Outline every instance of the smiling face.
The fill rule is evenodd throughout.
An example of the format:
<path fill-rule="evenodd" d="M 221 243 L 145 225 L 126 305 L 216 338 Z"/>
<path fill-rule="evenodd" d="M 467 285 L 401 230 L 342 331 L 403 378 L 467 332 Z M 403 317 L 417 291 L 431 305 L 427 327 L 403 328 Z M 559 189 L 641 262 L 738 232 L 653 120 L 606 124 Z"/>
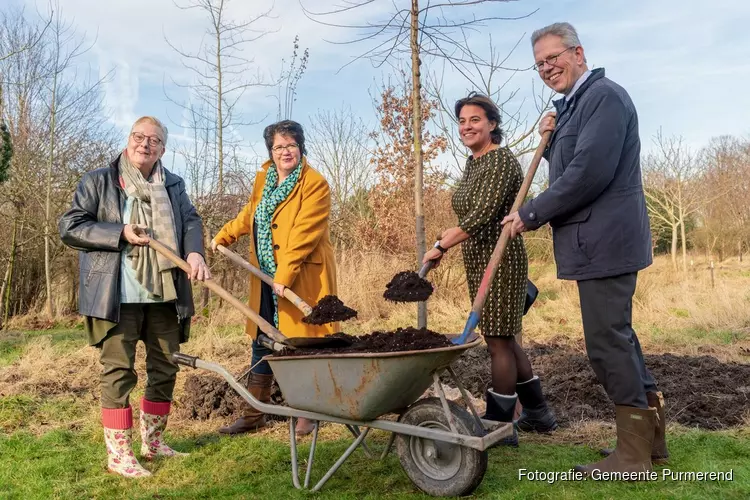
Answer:
<path fill-rule="evenodd" d="M 288 135 L 284 135 L 277 133 L 274 137 L 272 149 L 273 160 L 281 177 L 284 178 L 290 174 L 295 169 L 299 163 L 301 158 L 301 153 L 299 145 L 293 137 Z"/>
<path fill-rule="evenodd" d="M 158 126 L 148 121 L 143 121 L 134 125 L 128 138 L 127 151 L 129 161 L 146 175 L 150 172 L 155 163 L 165 153 L 164 136 L 162 129 Z"/>
<path fill-rule="evenodd" d="M 546 85 L 560 94 L 567 94 L 575 85 L 580 76 L 587 71 L 583 48 L 579 46 L 575 47 L 566 47 L 561 37 L 554 35 L 548 35 L 538 39 L 533 48 L 535 62 L 538 66 L 540 76 Z"/>
<path fill-rule="evenodd" d="M 461 109 L 459 115 L 459 133 L 463 144 L 471 150 L 475 154 L 487 148 L 491 143 L 491 131 L 497 127 L 497 123 L 493 121 L 488 120 L 485 110 L 480 106 L 472 104 L 466 104 Z"/>

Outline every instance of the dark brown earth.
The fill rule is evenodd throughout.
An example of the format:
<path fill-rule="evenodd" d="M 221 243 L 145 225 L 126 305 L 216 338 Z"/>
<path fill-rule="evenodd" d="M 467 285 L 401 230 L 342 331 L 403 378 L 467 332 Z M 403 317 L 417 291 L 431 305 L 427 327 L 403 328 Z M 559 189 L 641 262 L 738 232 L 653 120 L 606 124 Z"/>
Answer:
<path fill-rule="evenodd" d="M 312 309 L 311 314 L 303 318 L 302 321 L 309 324 L 318 325 L 340 321 L 345 321 L 353 318 L 357 316 L 357 311 L 347 306 L 335 295 L 325 295 Z"/>
<path fill-rule="evenodd" d="M 678 356 L 670 354 L 645 355 L 646 365 L 655 378 L 666 400 L 666 418 L 668 423 L 675 422 L 688 426 L 713 429 L 745 425 L 743 416 L 750 416 L 750 364 L 723 363 L 711 356 Z M 536 374 L 541 378 L 544 393 L 562 425 L 583 420 L 614 420 L 614 409 L 602 386 L 598 382 L 585 354 L 568 346 L 535 344 L 530 344 L 525 350 L 529 356 Z M 489 355 L 486 346 L 479 346 L 469 350 L 452 365 L 458 376 L 473 395 L 482 398 L 489 383 Z"/>
<path fill-rule="evenodd" d="M 424 328 L 420 329 L 409 327 L 387 332 L 375 332 L 361 336 L 355 336 L 338 333 L 325 338 L 343 338 L 352 344 L 347 347 L 323 348 L 312 348 L 286 349 L 274 355 L 279 356 L 293 356 L 331 354 L 356 353 L 368 352 L 373 353 L 396 352 L 402 351 L 419 350 L 452 346 L 451 342 L 443 335 Z"/>
<path fill-rule="evenodd" d="M 433 291 L 433 287 L 430 282 L 420 277 L 418 273 L 411 271 L 404 271 L 395 275 L 392 279 L 386 286 L 386 290 L 383 295 L 385 299 L 395 302 L 418 302 L 426 300 L 430 297 Z"/>
<path fill-rule="evenodd" d="M 724 363 L 710 356 L 678 356 L 670 354 L 645 355 L 646 365 L 655 377 L 666 400 L 666 417 L 668 423 L 677 422 L 683 425 L 712 430 L 747 425 L 742 416 L 750 416 L 750 364 Z M 542 379 L 543 391 L 562 426 L 586 420 L 614 420 L 614 410 L 603 388 L 599 385 L 584 353 L 564 345 L 529 344 L 526 351 L 532 362 L 536 374 Z M 177 407 L 188 418 L 203 420 L 210 418 L 233 415 L 241 400 L 228 386 L 226 382 L 213 376 L 192 374 L 186 380 L 185 393 Z M 489 353 L 484 345 L 469 350 L 454 363 L 453 367 L 465 386 L 474 396 L 482 398 L 489 383 Z M 274 384 L 273 403 L 279 403 L 284 400 L 278 388 Z"/>

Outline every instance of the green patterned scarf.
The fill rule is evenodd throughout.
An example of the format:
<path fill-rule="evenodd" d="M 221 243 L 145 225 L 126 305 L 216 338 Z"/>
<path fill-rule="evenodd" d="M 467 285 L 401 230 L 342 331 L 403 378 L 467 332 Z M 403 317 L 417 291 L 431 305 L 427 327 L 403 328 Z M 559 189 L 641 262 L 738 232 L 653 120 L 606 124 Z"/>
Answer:
<path fill-rule="evenodd" d="M 257 239 L 256 244 L 259 263 L 262 270 L 267 274 L 274 276 L 276 272 L 277 266 L 274 256 L 273 241 L 271 227 L 273 215 L 279 204 L 287 198 L 292 191 L 299 177 L 302 166 L 301 162 L 292 173 L 277 186 L 278 180 L 278 174 L 276 164 L 271 164 L 267 171 L 266 177 L 261 200 L 255 211 L 255 222 L 257 230 Z M 278 302 L 276 294 L 273 294 L 274 306 L 274 323 L 278 328 Z"/>

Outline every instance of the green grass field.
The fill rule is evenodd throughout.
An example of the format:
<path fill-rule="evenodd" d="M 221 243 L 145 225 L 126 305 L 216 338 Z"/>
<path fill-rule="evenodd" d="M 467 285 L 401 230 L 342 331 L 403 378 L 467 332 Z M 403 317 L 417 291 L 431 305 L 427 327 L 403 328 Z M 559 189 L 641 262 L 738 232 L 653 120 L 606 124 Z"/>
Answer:
<path fill-rule="evenodd" d="M 103 440 L 97 431 L 53 431 L 40 436 L 19 432 L 0 438 L 0 497 L 16 499 L 49 498 L 308 498 L 310 493 L 295 490 L 291 482 L 289 446 L 283 439 L 266 436 L 219 438 L 214 435 L 172 435 L 171 444 L 192 454 L 184 458 L 162 459 L 146 465 L 154 474 L 150 479 L 128 480 L 106 473 Z M 586 446 L 540 443 L 533 438 L 524 440 L 519 449 L 497 448 L 489 451 L 490 463 L 483 482 L 475 493 L 475 498 L 522 499 L 552 498 L 557 499 L 651 499 L 655 498 L 694 499 L 718 498 L 727 499 L 750 499 L 750 434 L 739 432 L 702 432 L 685 430 L 670 440 L 672 457 L 670 471 L 733 471 L 733 480 L 724 482 L 662 480 L 663 467 L 657 467 L 659 481 L 632 483 L 592 481 L 547 483 L 540 481 L 519 480 L 519 469 L 546 471 L 567 471 L 573 464 L 596 459 L 597 453 Z M 315 497 L 324 499 L 405 498 L 430 498 L 417 491 L 400 466 L 397 456 L 391 454 L 383 461 L 369 459 L 359 450 L 342 467 Z M 345 448 L 348 441 L 334 439 L 319 443 L 312 480 L 316 482 Z M 306 457 L 309 441 L 300 448 L 300 456 Z M 382 433 L 374 444 L 382 446 Z"/>

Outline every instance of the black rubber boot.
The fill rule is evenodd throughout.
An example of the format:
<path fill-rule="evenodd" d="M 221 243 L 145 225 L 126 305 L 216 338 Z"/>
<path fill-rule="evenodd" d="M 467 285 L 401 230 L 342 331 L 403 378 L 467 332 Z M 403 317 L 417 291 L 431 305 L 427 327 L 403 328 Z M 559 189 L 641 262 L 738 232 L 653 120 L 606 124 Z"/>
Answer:
<path fill-rule="evenodd" d="M 534 376 L 533 378 L 527 381 L 516 385 L 518 397 L 523 408 L 522 412 L 516 423 L 517 428 L 522 431 L 546 433 L 554 431 L 558 425 L 554 414 L 548 406 L 542 392 L 541 383 L 538 377 Z"/>
<path fill-rule="evenodd" d="M 498 394 L 488 388 L 485 395 L 487 406 L 486 413 L 482 418 L 489 420 L 506 423 L 512 423 L 518 396 L 515 394 L 511 396 Z M 504 438 L 496 444 L 517 447 L 518 447 L 518 434 L 514 425 L 512 435 Z"/>

